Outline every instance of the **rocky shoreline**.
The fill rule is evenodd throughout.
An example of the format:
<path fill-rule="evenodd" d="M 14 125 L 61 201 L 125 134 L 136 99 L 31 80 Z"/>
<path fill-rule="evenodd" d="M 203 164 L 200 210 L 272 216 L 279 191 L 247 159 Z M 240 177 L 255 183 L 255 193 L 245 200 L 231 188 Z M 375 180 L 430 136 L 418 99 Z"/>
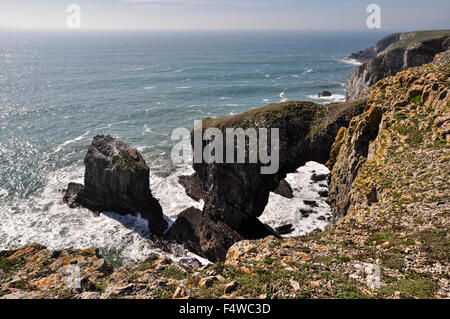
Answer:
<path fill-rule="evenodd" d="M 436 55 L 432 63 L 408 69 L 370 84 L 364 83 L 364 98 L 348 102 L 320 105 L 309 102 L 290 102 L 271 105 L 233 116 L 203 120 L 202 129 L 215 128 L 280 127 L 280 169 L 276 174 L 264 175 L 259 172 L 260 164 L 211 164 L 203 162 L 194 164 L 195 175 L 180 179 L 189 197 L 206 202 L 202 211 L 192 207 L 182 212 L 169 231 L 160 206 L 149 190 L 149 168 L 137 150 L 108 136 L 96 136 L 85 157 L 86 168 L 84 185 L 69 183 L 64 199 L 71 206 L 81 205 L 95 212 L 113 210 L 121 214 L 140 213 L 149 221 L 149 227 L 157 240 L 182 243 L 189 250 L 214 262 L 203 267 L 196 259 L 185 259 L 175 262 L 164 256 L 153 255 L 134 265 L 114 270 L 95 249 L 51 251 L 35 243 L 17 250 L 0 252 L 0 298 L 11 298 L 231 298 L 450 298 L 450 266 L 448 260 L 449 251 L 450 199 L 448 194 L 450 131 L 450 50 Z M 284 178 L 309 160 L 325 164 L 331 171 L 329 176 L 314 176 L 317 181 L 328 180 L 330 191 L 325 195 L 333 210 L 333 225 L 326 230 L 295 238 L 281 238 L 280 233 L 286 229 L 273 229 L 258 220 L 266 205 L 271 191 L 289 197 L 292 191 Z M 402 50 L 418 56 L 425 46 L 438 46 L 438 51 L 448 45 L 448 38 L 419 43 Z M 367 284 L 367 268 L 380 268 L 379 288 L 371 289 Z M 361 66 L 378 65 L 378 55 Z M 390 52 L 383 59 L 394 59 Z"/>
<path fill-rule="evenodd" d="M 365 97 L 369 94 L 370 89 L 377 81 L 412 67 L 419 66 L 431 62 L 436 54 L 450 49 L 450 30 L 442 30 L 440 31 L 426 31 L 399 33 L 390 35 L 380 40 L 372 47 L 349 56 L 350 59 L 355 59 L 364 63 L 356 67 L 347 80 L 346 101 Z"/>

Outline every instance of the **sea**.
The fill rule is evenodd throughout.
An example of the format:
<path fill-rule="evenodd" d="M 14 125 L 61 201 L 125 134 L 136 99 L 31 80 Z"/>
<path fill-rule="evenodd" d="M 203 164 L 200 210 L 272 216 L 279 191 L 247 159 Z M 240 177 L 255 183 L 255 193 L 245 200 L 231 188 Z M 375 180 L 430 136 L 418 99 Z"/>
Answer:
<path fill-rule="evenodd" d="M 13 249 L 31 243 L 39 243 L 51 249 L 99 247 L 104 256 L 118 266 L 138 260 L 159 249 L 150 241 L 146 221 L 138 216 L 121 216 L 110 211 L 96 216 L 84 208 L 70 209 L 62 202 L 63 190 L 70 181 L 82 182 L 84 173 L 83 159 L 94 135 L 108 134 L 137 148 L 151 168 L 151 190 L 162 206 L 167 220 L 172 223 L 181 211 L 191 206 L 202 208 L 203 204 L 188 197 L 178 182 L 178 176 L 193 173 L 189 164 L 173 164 L 170 157 L 172 146 L 179 141 L 171 139 L 173 130 L 181 127 L 191 130 L 195 120 L 234 114 L 269 104 L 294 100 L 306 100 L 322 103 L 345 101 L 346 79 L 358 62 L 345 58 L 351 53 L 370 46 L 385 34 L 368 32 L 150 32 L 104 33 L 66 32 L 52 33 L 0 31 L 0 249 Z M 285 236 L 298 236 L 326 226 L 331 212 L 329 207 L 316 192 L 328 186 L 311 181 L 311 174 L 328 173 L 327 167 L 311 161 L 286 178 L 295 193 L 291 200 L 272 193 L 261 220 L 274 227 L 291 223 L 295 231 Z M 305 199 L 319 202 L 315 212 L 307 218 L 299 213 Z M 172 258 L 191 256 L 188 252 L 177 252 Z M 331 97 L 318 97 L 324 89 L 332 93 Z"/>

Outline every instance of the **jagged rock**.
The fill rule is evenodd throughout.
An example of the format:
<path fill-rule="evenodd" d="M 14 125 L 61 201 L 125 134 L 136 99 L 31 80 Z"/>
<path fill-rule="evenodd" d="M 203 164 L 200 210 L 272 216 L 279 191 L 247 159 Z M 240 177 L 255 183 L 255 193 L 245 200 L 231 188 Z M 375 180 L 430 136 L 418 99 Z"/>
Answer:
<path fill-rule="evenodd" d="M 184 187 L 187 195 L 193 199 L 197 201 L 199 201 L 205 198 L 205 192 L 202 186 L 201 182 L 196 173 L 193 174 L 189 176 L 179 176 L 178 180 L 180 184 Z"/>
<path fill-rule="evenodd" d="M 313 173 L 311 177 L 311 180 L 315 182 L 323 181 L 327 179 L 328 178 L 328 174 L 319 174 Z"/>
<path fill-rule="evenodd" d="M 275 228 L 276 231 L 281 235 L 283 235 L 291 233 L 294 231 L 293 225 L 291 224 L 287 224 Z"/>
<path fill-rule="evenodd" d="M 313 200 L 303 200 L 303 202 L 304 204 L 309 206 L 312 207 L 318 207 L 318 205 L 317 201 Z"/>
<path fill-rule="evenodd" d="M 368 204 L 371 205 L 378 202 L 377 193 L 376 187 L 373 187 L 369 193 L 366 196 Z"/>
<path fill-rule="evenodd" d="M 142 217 L 148 220 L 150 231 L 155 234 L 162 234 L 167 227 L 167 223 L 163 218 L 162 208 L 157 200 L 152 196 L 149 186 L 149 169 L 141 155 L 137 150 L 109 136 L 100 135 L 95 137 L 85 157 L 85 170 L 84 185 L 70 183 L 63 199 L 71 208 L 80 205 L 96 212 L 110 211 L 122 214 L 133 214 L 140 213 Z"/>
<path fill-rule="evenodd" d="M 419 66 L 432 61 L 436 54 L 450 49 L 450 40 L 447 36 L 442 38 L 429 40 L 414 43 L 408 46 L 386 51 L 379 54 L 372 59 L 356 67 L 349 77 L 347 83 L 347 91 L 346 96 L 347 100 L 357 99 L 368 95 L 371 86 L 381 79 L 394 75 L 398 72 L 411 67 Z"/>
<path fill-rule="evenodd" d="M 200 261 L 198 259 L 194 258 L 183 258 L 178 261 L 178 265 L 183 268 L 187 270 L 197 269 L 201 267 L 202 265 Z"/>
<path fill-rule="evenodd" d="M 235 242 L 244 238 L 234 231 L 224 223 L 220 221 L 215 221 L 207 215 L 205 217 L 204 212 L 192 207 L 185 210 L 179 214 L 176 221 L 168 231 L 167 236 L 182 244 L 188 249 L 197 254 L 205 257 L 211 260 L 217 260 L 219 256 L 224 256 L 228 248 Z"/>
<path fill-rule="evenodd" d="M 311 214 L 315 212 L 311 209 L 303 209 L 303 208 L 299 210 L 301 214 L 303 217 L 307 217 Z"/>
<path fill-rule="evenodd" d="M 374 46 L 351 54 L 348 58 L 351 59 L 355 59 L 363 62 L 371 59 L 388 48 L 388 47 L 394 43 L 412 36 L 415 34 L 412 32 L 407 32 L 405 33 L 397 33 L 391 34 L 377 41 Z"/>
<path fill-rule="evenodd" d="M 83 292 L 77 297 L 80 299 L 92 299 L 90 300 L 96 299 L 100 299 L 101 295 L 100 293 L 96 292 L 90 292 L 85 291 L 87 292 Z"/>
<path fill-rule="evenodd" d="M 293 198 L 293 191 L 289 183 L 285 180 L 281 180 L 279 183 L 278 187 L 273 191 L 275 193 L 286 198 Z"/>
<path fill-rule="evenodd" d="M 323 91 L 317 95 L 320 97 L 327 97 L 332 96 L 332 93 L 328 91 Z"/>
<path fill-rule="evenodd" d="M 236 281 L 233 281 L 231 282 L 225 286 L 224 290 L 224 294 L 227 295 L 231 294 L 232 293 L 242 285 L 240 283 Z"/>
<path fill-rule="evenodd" d="M 181 283 L 176 289 L 173 295 L 173 299 L 182 299 L 189 298 L 190 296 L 190 291 L 189 287 L 185 284 Z"/>
<path fill-rule="evenodd" d="M 410 69 L 398 73 L 394 76 L 379 81 L 373 86 L 369 101 L 370 107 L 361 115 L 354 118 L 347 129 L 341 129 L 337 136 L 330 153 L 330 159 L 327 165 L 331 172 L 329 199 L 333 212 L 332 222 L 335 222 L 346 215 L 352 203 L 365 203 L 369 206 L 379 201 L 380 195 L 376 185 L 369 185 L 365 186 L 363 198 L 355 199 L 356 194 L 354 182 L 361 168 L 368 160 L 372 160 L 377 149 L 380 154 L 380 148 L 395 149 L 401 154 L 410 143 L 420 143 L 425 133 L 425 127 L 429 125 L 428 130 L 433 132 L 433 136 L 438 140 L 445 140 L 447 135 L 441 136 L 436 135 L 437 128 L 434 124 L 437 117 L 448 113 L 448 73 L 439 74 L 436 69 L 448 70 L 448 64 L 450 60 L 450 50 L 437 55 L 433 63 Z M 434 120 L 420 126 L 418 118 L 414 123 L 408 119 L 408 115 L 414 117 L 423 117 L 430 116 L 427 112 L 431 112 L 431 115 Z M 425 55 L 420 55 L 423 43 L 417 43 L 411 50 L 418 49 L 414 56 L 419 59 Z M 435 44 L 448 45 L 448 40 L 433 40 Z M 394 136 L 400 140 L 393 144 Z M 397 101 L 407 101 L 400 105 Z M 412 200 L 407 195 L 405 200 Z M 400 143 L 407 143 L 402 147 Z M 395 135 L 390 131 L 394 129 Z M 385 132 L 384 136 L 379 132 Z M 420 197 L 419 193 L 414 195 Z"/>
<path fill-rule="evenodd" d="M 208 276 L 208 277 L 200 279 L 200 280 L 198 284 L 199 287 L 210 287 L 219 279 L 215 276 Z"/>
<path fill-rule="evenodd" d="M 328 197 L 329 193 L 329 191 L 327 190 L 322 190 L 318 191 L 318 194 L 322 197 Z"/>
<path fill-rule="evenodd" d="M 297 168 L 311 160 L 324 163 L 328 160 L 331 146 L 340 127 L 347 126 L 353 116 L 361 113 L 365 106 L 365 99 L 348 103 L 337 103 L 326 105 L 320 105 L 310 102 L 293 102 L 270 105 L 233 116 L 216 119 L 203 119 L 201 133 L 208 128 L 213 127 L 221 129 L 225 133 L 226 128 L 252 127 L 257 128 L 278 128 L 281 142 L 279 156 L 280 160 L 278 173 L 272 174 L 261 174 L 262 163 L 246 163 L 240 164 L 195 162 L 194 167 L 204 189 L 208 190 L 203 213 L 195 213 L 191 210 L 181 214 L 170 231 L 171 235 L 180 242 L 187 242 L 186 246 L 202 256 L 216 260 L 223 260 L 228 247 L 237 240 L 262 238 L 270 235 L 279 236 L 276 231 L 263 224 L 257 219 L 262 213 L 267 203 L 270 192 L 275 190 L 288 173 L 294 172 Z M 212 236 L 205 241 L 206 246 L 198 244 L 204 237 L 199 230 L 212 223 L 213 227 L 209 227 L 208 232 Z M 192 134 L 192 142 L 194 145 L 194 138 L 197 127 Z M 203 148 L 207 145 L 208 141 L 203 141 Z"/>

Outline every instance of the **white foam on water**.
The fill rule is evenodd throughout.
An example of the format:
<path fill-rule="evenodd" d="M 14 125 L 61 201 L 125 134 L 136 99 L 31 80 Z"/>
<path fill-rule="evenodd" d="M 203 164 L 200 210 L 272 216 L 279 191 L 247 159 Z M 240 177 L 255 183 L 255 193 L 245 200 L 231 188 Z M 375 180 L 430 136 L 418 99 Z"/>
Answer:
<path fill-rule="evenodd" d="M 309 68 L 311 69 L 307 69 L 301 74 L 305 74 L 313 72 L 313 69 Z"/>
<path fill-rule="evenodd" d="M 140 71 L 144 70 L 146 68 L 139 66 L 134 66 L 123 70 L 123 72 L 127 72 Z"/>
<path fill-rule="evenodd" d="M 364 64 L 360 61 L 355 59 L 344 58 L 346 59 L 339 59 L 336 61 L 342 62 L 348 64 L 354 65 L 356 66 Z"/>
<path fill-rule="evenodd" d="M 320 98 L 318 94 L 315 94 L 311 95 L 306 95 L 306 97 L 307 97 L 321 102 L 318 103 L 326 103 L 341 102 L 345 102 L 346 98 L 345 95 L 341 94 L 333 94 L 330 96 L 320 96 Z"/>
<path fill-rule="evenodd" d="M 270 193 L 268 204 L 260 218 L 260 220 L 274 228 L 280 226 L 288 224 L 292 224 L 295 230 L 291 233 L 284 236 L 299 236 L 307 234 L 317 228 L 323 230 L 328 223 L 327 218 L 331 216 L 331 208 L 318 193 L 318 191 L 327 189 L 318 185 L 327 181 L 315 183 L 311 180 L 312 173 L 321 174 L 328 174 L 329 170 L 323 165 L 313 162 L 308 162 L 304 166 L 299 168 L 296 173 L 288 174 L 285 180 L 290 184 L 293 191 L 293 199 L 286 198 L 274 193 Z M 315 213 L 310 214 L 309 217 L 303 217 L 299 210 L 303 208 L 307 209 L 311 207 L 304 204 L 303 200 L 313 200 L 317 202 L 318 207 L 312 208 Z M 325 217 L 325 220 L 318 220 L 319 215 Z"/>
<path fill-rule="evenodd" d="M 178 86 L 180 87 L 176 87 L 176 89 L 190 89 L 193 87 L 191 86 Z"/>
<path fill-rule="evenodd" d="M 143 88 L 146 90 L 150 90 L 154 89 L 154 86 L 148 86 Z"/>
<path fill-rule="evenodd" d="M 68 145 L 84 139 L 87 138 L 87 137 L 90 132 L 91 131 L 86 131 L 85 133 L 75 138 L 71 139 L 68 140 L 57 146 L 54 152 L 55 153 L 59 152 L 60 151 L 66 146 Z"/>
<path fill-rule="evenodd" d="M 123 215 L 107 212 L 96 216 L 88 210 L 83 208 L 69 208 L 62 200 L 63 194 L 61 190 L 67 187 L 68 182 L 83 183 L 84 167 L 80 166 L 68 167 L 50 173 L 46 184 L 41 193 L 26 200 L 17 200 L 13 205 L 0 203 L 0 249 L 13 249 L 31 243 L 39 243 L 51 249 L 97 247 L 115 252 L 117 258 L 121 259 L 126 263 L 137 261 L 144 258 L 153 252 L 162 253 L 176 260 L 186 257 L 195 257 L 203 263 L 207 261 L 195 255 L 180 247 L 175 254 L 160 251 L 149 238 L 148 226 L 147 221 L 139 216 Z M 198 203 L 188 197 L 181 185 L 178 184 L 176 174 L 165 178 L 152 177 L 152 192 L 159 199 L 164 212 L 172 219 L 176 218 L 177 214 L 186 208 L 192 206 L 202 209 L 203 203 Z M 185 170 L 179 170 L 180 174 L 190 172 Z"/>
<path fill-rule="evenodd" d="M 0 188 L 0 198 L 8 196 L 9 192 L 5 189 L 1 187 Z"/>
<path fill-rule="evenodd" d="M 281 99 L 280 101 L 283 102 L 287 102 L 288 100 L 285 96 L 285 91 L 282 91 L 279 96 Z"/>
<path fill-rule="evenodd" d="M 195 172 L 188 164 L 179 168 L 175 173 L 165 177 L 161 177 L 151 173 L 150 182 L 150 186 L 153 196 L 158 199 L 163 209 L 164 214 L 171 219 L 175 220 L 180 212 L 192 206 L 201 210 L 203 209 L 203 201 L 198 202 L 189 197 L 186 193 L 182 185 L 178 183 L 178 177 L 182 175 L 190 175 Z"/>
<path fill-rule="evenodd" d="M 150 126 L 149 128 L 147 124 L 144 124 L 144 126 L 142 134 L 145 135 L 143 134 L 152 132 L 152 128 Z"/>

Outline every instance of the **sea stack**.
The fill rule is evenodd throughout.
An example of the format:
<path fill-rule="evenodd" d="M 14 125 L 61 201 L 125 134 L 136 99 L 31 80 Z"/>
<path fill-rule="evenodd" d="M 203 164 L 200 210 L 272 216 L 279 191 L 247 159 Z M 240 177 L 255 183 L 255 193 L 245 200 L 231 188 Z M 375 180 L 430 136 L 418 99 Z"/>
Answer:
<path fill-rule="evenodd" d="M 93 140 L 84 159 L 85 167 L 84 185 L 69 182 L 68 188 L 64 196 L 64 201 L 71 207 L 82 206 L 96 212 L 114 212 L 120 214 L 135 214 L 140 213 L 142 217 L 148 220 L 150 231 L 156 235 L 162 234 L 167 229 L 167 223 L 164 219 L 161 206 L 150 190 L 149 168 L 142 156 L 137 150 L 124 143 L 117 140 L 110 136 L 98 135 Z"/>

